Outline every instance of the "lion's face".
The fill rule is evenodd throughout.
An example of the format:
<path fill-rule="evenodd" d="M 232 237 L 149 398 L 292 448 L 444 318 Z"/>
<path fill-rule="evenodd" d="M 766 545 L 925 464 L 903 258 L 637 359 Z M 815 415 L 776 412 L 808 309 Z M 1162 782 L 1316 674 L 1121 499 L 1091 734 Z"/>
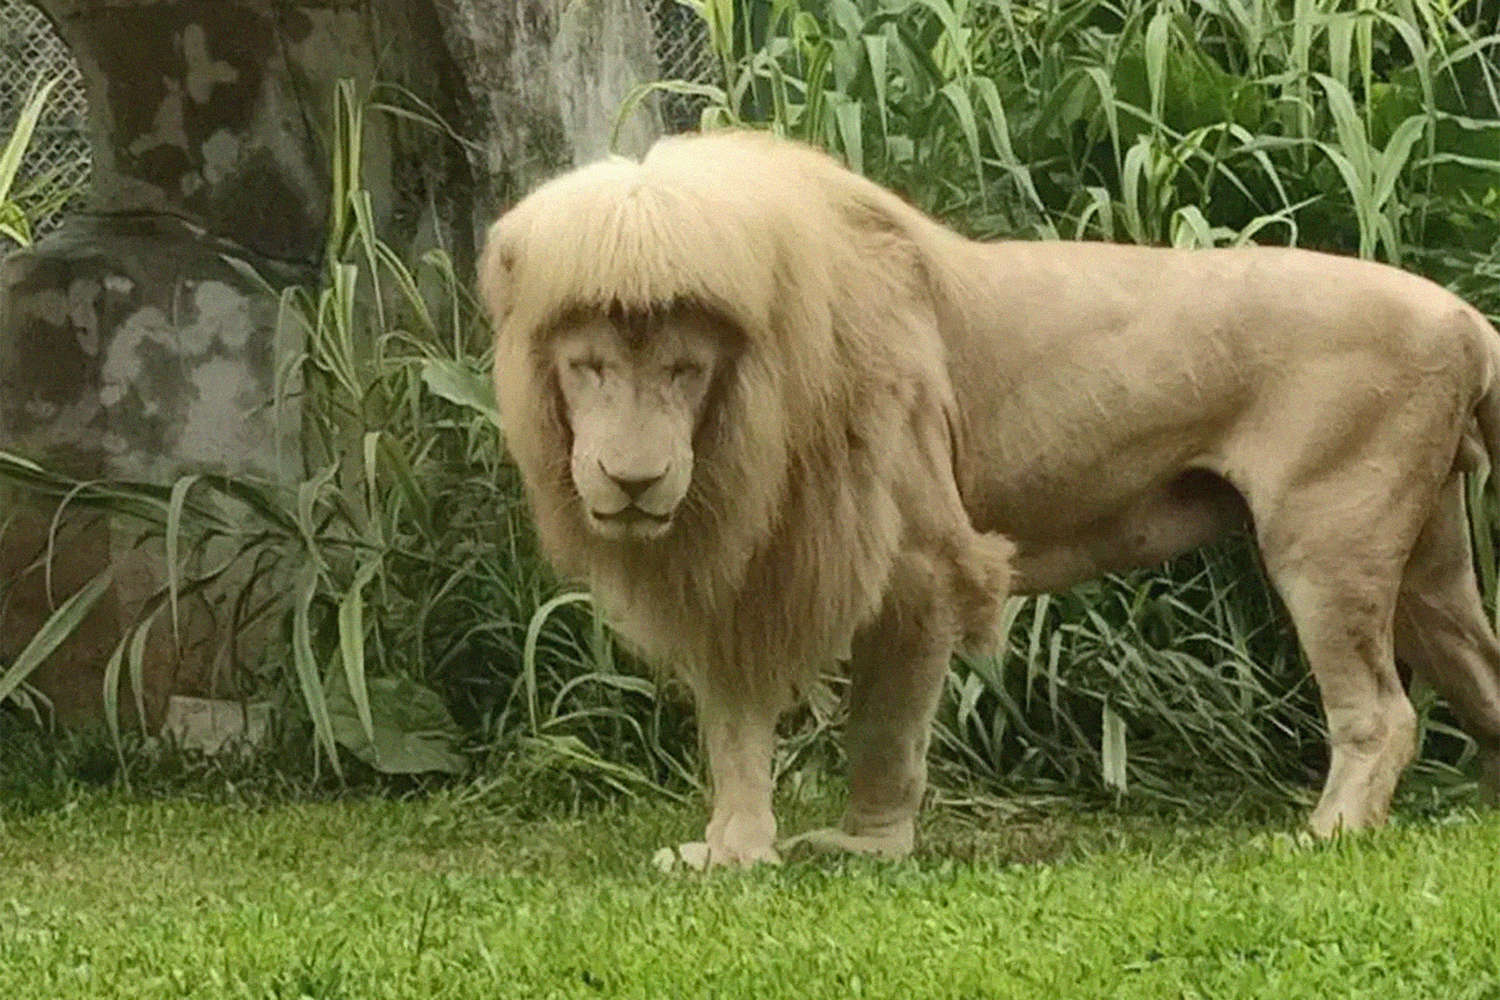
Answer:
<path fill-rule="evenodd" d="M 551 360 L 560 392 L 564 419 L 572 435 L 570 471 L 589 528 L 605 538 L 647 540 L 666 535 L 693 479 L 695 433 L 704 415 L 715 378 L 727 362 L 727 335 L 718 323 L 689 311 L 674 310 L 662 317 L 587 316 L 562 325 L 551 341 Z"/>

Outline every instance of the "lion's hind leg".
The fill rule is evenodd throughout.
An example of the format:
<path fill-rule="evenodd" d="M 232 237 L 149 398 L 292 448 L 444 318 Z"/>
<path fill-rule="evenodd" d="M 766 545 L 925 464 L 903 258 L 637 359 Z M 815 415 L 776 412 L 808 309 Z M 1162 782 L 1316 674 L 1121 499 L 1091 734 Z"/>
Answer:
<path fill-rule="evenodd" d="M 1383 824 L 1399 777 L 1415 752 L 1416 718 L 1397 673 L 1394 655 L 1393 620 L 1400 575 L 1426 504 L 1414 503 L 1377 510 L 1374 504 L 1330 518 L 1329 513 L 1348 501 L 1349 488 L 1332 479 L 1283 497 L 1269 514 L 1256 510 L 1257 535 L 1269 576 L 1285 604 L 1320 691 L 1331 744 L 1330 766 L 1323 792 L 1308 822 L 1320 837 Z"/>
<path fill-rule="evenodd" d="M 1419 537 L 1403 575 L 1395 620 L 1396 655 L 1442 694 L 1479 747 L 1484 789 L 1492 799 L 1500 800 L 1500 645 L 1485 615 L 1476 584 L 1465 524 L 1462 478 L 1454 474 L 1446 483 L 1439 503 Z"/>

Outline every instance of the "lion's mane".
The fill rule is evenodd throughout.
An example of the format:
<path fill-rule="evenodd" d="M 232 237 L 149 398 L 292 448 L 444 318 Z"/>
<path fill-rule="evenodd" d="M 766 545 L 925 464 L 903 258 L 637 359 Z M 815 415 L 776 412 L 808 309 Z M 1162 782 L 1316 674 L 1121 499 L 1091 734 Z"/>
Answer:
<path fill-rule="evenodd" d="M 720 683 L 774 700 L 792 696 L 848 649 L 852 634 L 878 611 L 898 559 L 908 558 L 946 598 L 942 613 L 957 632 L 973 637 L 993 630 L 1008 578 L 1009 543 L 974 531 L 964 511 L 956 465 L 960 433 L 936 313 L 937 295 L 921 243 L 937 229 L 893 196 L 804 147 L 744 132 L 662 140 L 641 163 L 610 160 L 565 174 L 538 189 L 493 225 L 480 266 L 480 289 L 497 327 L 495 377 L 508 449 L 522 472 L 544 549 L 563 572 L 585 578 L 618 630 L 650 659 L 677 670 L 691 685 Z M 582 312 L 618 309 L 640 313 L 685 308 L 703 310 L 735 330 L 738 347 L 695 440 L 694 479 L 669 536 L 650 544 L 606 541 L 587 528 L 568 473 L 571 438 L 545 344 L 548 330 Z"/>

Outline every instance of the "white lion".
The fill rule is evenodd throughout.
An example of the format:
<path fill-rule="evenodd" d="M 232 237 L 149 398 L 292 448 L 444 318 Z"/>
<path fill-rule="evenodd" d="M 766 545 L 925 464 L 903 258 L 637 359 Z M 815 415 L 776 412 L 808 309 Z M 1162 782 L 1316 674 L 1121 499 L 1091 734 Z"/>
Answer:
<path fill-rule="evenodd" d="M 1332 744 L 1331 772 L 1310 824 L 1319 835 L 1380 823 L 1415 744 L 1415 717 L 1395 668 L 1399 655 L 1445 693 L 1481 749 L 1489 788 L 1500 786 L 1500 647 L 1486 622 L 1471 573 L 1460 473 L 1500 447 L 1499 334 L 1472 308 L 1434 284 L 1386 266 L 1292 249 L 1184 251 L 1087 243 L 977 243 L 960 237 L 820 153 L 767 135 L 728 132 L 660 141 L 640 164 L 612 160 L 565 174 L 527 197 L 492 228 L 479 278 L 497 329 L 496 377 L 508 445 L 525 478 L 544 548 L 563 570 L 586 579 L 621 633 L 694 690 L 716 795 L 702 855 L 715 864 L 775 858 L 770 772 L 775 720 L 824 665 L 849 656 L 851 800 L 840 830 L 813 834 L 816 843 L 898 856 L 911 850 L 930 724 L 954 643 L 995 628 L 1013 539 L 1016 590 L 1049 591 L 1113 570 L 1149 565 L 1249 523 L 1321 688 Z"/>

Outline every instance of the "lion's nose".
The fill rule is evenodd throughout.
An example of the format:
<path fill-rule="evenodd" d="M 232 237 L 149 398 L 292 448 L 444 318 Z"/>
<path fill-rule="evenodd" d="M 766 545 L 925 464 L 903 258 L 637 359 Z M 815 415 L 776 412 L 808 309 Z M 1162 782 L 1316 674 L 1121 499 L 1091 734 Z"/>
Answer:
<path fill-rule="evenodd" d="M 633 502 L 665 477 L 666 469 L 654 474 L 640 475 L 634 472 L 619 474 L 610 470 L 601 460 L 598 465 L 608 479 L 618 487 Z"/>

